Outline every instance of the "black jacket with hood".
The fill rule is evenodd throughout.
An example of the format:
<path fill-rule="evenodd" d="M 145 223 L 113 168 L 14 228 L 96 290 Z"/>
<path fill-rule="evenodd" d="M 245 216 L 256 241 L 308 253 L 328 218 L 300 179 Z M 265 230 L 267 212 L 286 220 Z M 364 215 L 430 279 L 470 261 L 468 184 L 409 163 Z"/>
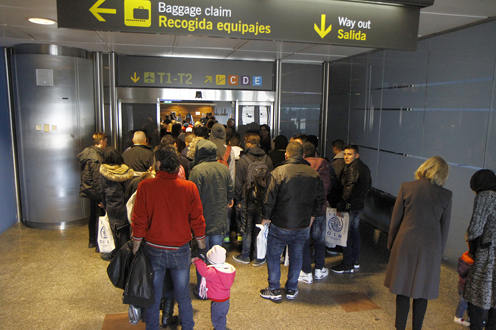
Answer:
<path fill-rule="evenodd" d="M 299 156 L 294 156 L 286 160 L 269 174 L 269 177 L 264 202 L 264 219 L 270 219 L 275 226 L 286 229 L 303 229 L 310 225 L 311 217 L 319 216 L 323 205 L 325 201 L 324 184 L 316 170 L 312 168 L 308 162 Z"/>
<path fill-rule="evenodd" d="M 267 156 L 265 152 L 261 148 L 257 147 L 253 147 L 245 150 L 245 151 L 241 156 L 240 154 L 240 159 L 236 163 L 236 168 L 235 191 L 235 198 L 237 203 L 241 203 L 245 196 L 243 190 L 246 180 L 249 163 L 244 157 L 248 158 L 252 161 L 264 161 L 271 172 L 274 169 L 271 158 Z"/>
<path fill-rule="evenodd" d="M 197 185 L 203 208 L 203 215 L 205 219 L 206 227 L 205 235 L 210 236 L 224 234 L 228 232 L 227 223 L 227 206 L 234 196 L 234 192 L 233 183 L 227 166 L 217 161 L 217 149 L 215 144 L 207 140 L 199 140 L 196 144 L 196 151 L 194 157 L 194 166 L 190 173 L 189 180 L 193 182 Z"/>
<path fill-rule="evenodd" d="M 95 146 L 91 146 L 86 148 L 81 152 L 77 156 L 79 162 L 81 166 L 81 176 L 80 193 L 80 197 L 84 197 L 89 198 L 100 203 L 101 199 L 101 191 L 99 178 L 100 176 L 100 166 L 103 162 L 103 150 L 99 147 Z"/>

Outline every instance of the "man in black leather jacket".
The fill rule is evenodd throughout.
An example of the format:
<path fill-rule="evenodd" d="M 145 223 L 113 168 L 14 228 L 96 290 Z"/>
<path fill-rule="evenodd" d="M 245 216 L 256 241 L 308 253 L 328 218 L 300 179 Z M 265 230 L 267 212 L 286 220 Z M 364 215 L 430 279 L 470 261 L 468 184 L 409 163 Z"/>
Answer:
<path fill-rule="evenodd" d="M 341 182 L 343 186 L 343 191 L 341 199 L 337 206 L 338 215 L 342 212 L 349 212 L 349 226 L 348 231 L 347 246 L 343 248 L 343 263 L 330 269 L 336 273 L 353 273 L 355 269 L 360 269 L 359 261 L 360 239 L 359 226 L 360 214 L 363 209 L 365 196 L 371 185 L 370 169 L 359 159 L 358 147 L 354 145 L 346 145 L 344 148 L 344 159 L 346 164 L 341 178 Z"/>
<path fill-rule="evenodd" d="M 285 246 L 289 245 L 289 256 L 290 262 L 286 286 L 286 299 L 294 299 L 298 293 L 297 287 L 299 275 L 302 266 L 303 248 L 305 241 L 309 239 L 310 229 L 314 218 L 319 215 L 325 200 L 324 185 L 318 174 L 303 157 L 303 149 L 301 144 L 297 142 L 290 142 L 286 150 L 286 160 L 270 173 L 264 200 L 264 212 L 262 224 L 270 224 L 267 240 L 267 253 L 266 258 L 267 262 L 269 287 L 260 291 L 260 296 L 266 299 L 278 300 L 282 298 L 280 288 L 280 257 Z"/>

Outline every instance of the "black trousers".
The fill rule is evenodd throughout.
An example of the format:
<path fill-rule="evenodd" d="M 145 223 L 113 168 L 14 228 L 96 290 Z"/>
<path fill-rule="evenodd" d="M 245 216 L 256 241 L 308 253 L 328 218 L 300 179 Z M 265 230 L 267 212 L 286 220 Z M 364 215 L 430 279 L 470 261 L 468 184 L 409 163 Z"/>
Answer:
<path fill-rule="evenodd" d="M 468 305 L 468 314 L 470 318 L 470 330 L 483 330 L 483 321 L 485 317 L 485 313 L 488 312 L 487 319 L 487 323 L 485 329 L 488 330 L 496 330 L 496 309 L 491 307 L 488 311 L 474 305 L 469 302 Z"/>
<path fill-rule="evenodd" d="M 396 300 L 396 318 L 395 325 L 396 329 L 404 330 L 406 327 L 406 325 L 410 308 L 410 298 L 406 296 L 401 295 L 397 295 Z M 418 299 L 413 299 L 413 307 L 412 320 L 413 330 L 421 330 L 427 306 L 428 300 L 420 298 Z"/>
<path fill-rule="evenodd" d="M 98 219 L 100 215 L 100 207 L 97 205 L 100 203 L 94 200 L 90 199 L 90 214 L 88 222 L 89 238 L 89 242 L 92 243 L 97 243 L 98 221 Z"/>

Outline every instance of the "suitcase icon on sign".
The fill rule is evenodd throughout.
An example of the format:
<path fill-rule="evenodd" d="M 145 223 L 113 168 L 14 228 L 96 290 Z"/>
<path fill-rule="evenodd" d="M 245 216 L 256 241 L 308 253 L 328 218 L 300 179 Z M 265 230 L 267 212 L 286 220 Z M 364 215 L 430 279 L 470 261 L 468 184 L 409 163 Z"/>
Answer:
<path fill-rule="evenodd" d="M 134 8 L 133 13 L 133 18 L 135 19 L 139 19 L 148 20 L 149 18 L 149 11 L 142 6 L 141 6 L 137 8 Z"/>
<path fill-rule="evenodd" d="M 151 18 L 151 0 L 124 0 L 124 22 L 126 26 L 139 27 L 150 27 L 152 19 Z"/>

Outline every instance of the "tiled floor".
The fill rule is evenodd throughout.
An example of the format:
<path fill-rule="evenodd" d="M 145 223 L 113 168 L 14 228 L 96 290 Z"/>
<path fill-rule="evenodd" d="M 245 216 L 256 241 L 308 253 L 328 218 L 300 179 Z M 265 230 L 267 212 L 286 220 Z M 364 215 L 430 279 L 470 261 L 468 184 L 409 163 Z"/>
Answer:
<path fill-rule="evenodd" d="M 127 306 L 122 304 L 122 290 L 114 288 L 108 279 L 106 272 L 107 262 L 100 259 L 98 254 L 87 248 L 87 228 L 83 227 L 59 231 L 46 231 L 31 229 L 16 224 L 0 236 L 0 329 L 54 329 L 100 330 L 105 324 L 105 329 L 144 329 L 143 324 L 132 326 L 126 320 Z M 228 260 L 238 269 L 231 296 L 231 307 L 228 317 L 228 329 L 394 329 L 395 298 L 383 285 L 384 274 L 388 259 L 388 252 L 385 246 L 385 235 L 375 231 L 367 225 L 362 224 L 361 269 L 354 274 L 331 274 L 323 280 L 315 280 L 313 284 L 299 283 L 299 294 L 294 302 L 284 299 L 279 304 L 260 298 L 258 292 L 267 285 L 267 272 L 266 265 L 258 267 L 236 263 L 231 257 L 235 251 L 229 251 Z M 452 322 L 457 302 L 457 274 L 443 267 L 439 299 L 429 302 L 423 329 L 464 329 Z M 195 329 L 212 329 L 210 322 L 210 302 L 193 299 Z M 330 267 L 340 262 L 341 256 L 326 258 L 326 267 Z M 287 274 L 287 268 L 282 266 L 282 286 Z M 194 270 L 192 266 L 191 279 L 195 282 Z"/>

